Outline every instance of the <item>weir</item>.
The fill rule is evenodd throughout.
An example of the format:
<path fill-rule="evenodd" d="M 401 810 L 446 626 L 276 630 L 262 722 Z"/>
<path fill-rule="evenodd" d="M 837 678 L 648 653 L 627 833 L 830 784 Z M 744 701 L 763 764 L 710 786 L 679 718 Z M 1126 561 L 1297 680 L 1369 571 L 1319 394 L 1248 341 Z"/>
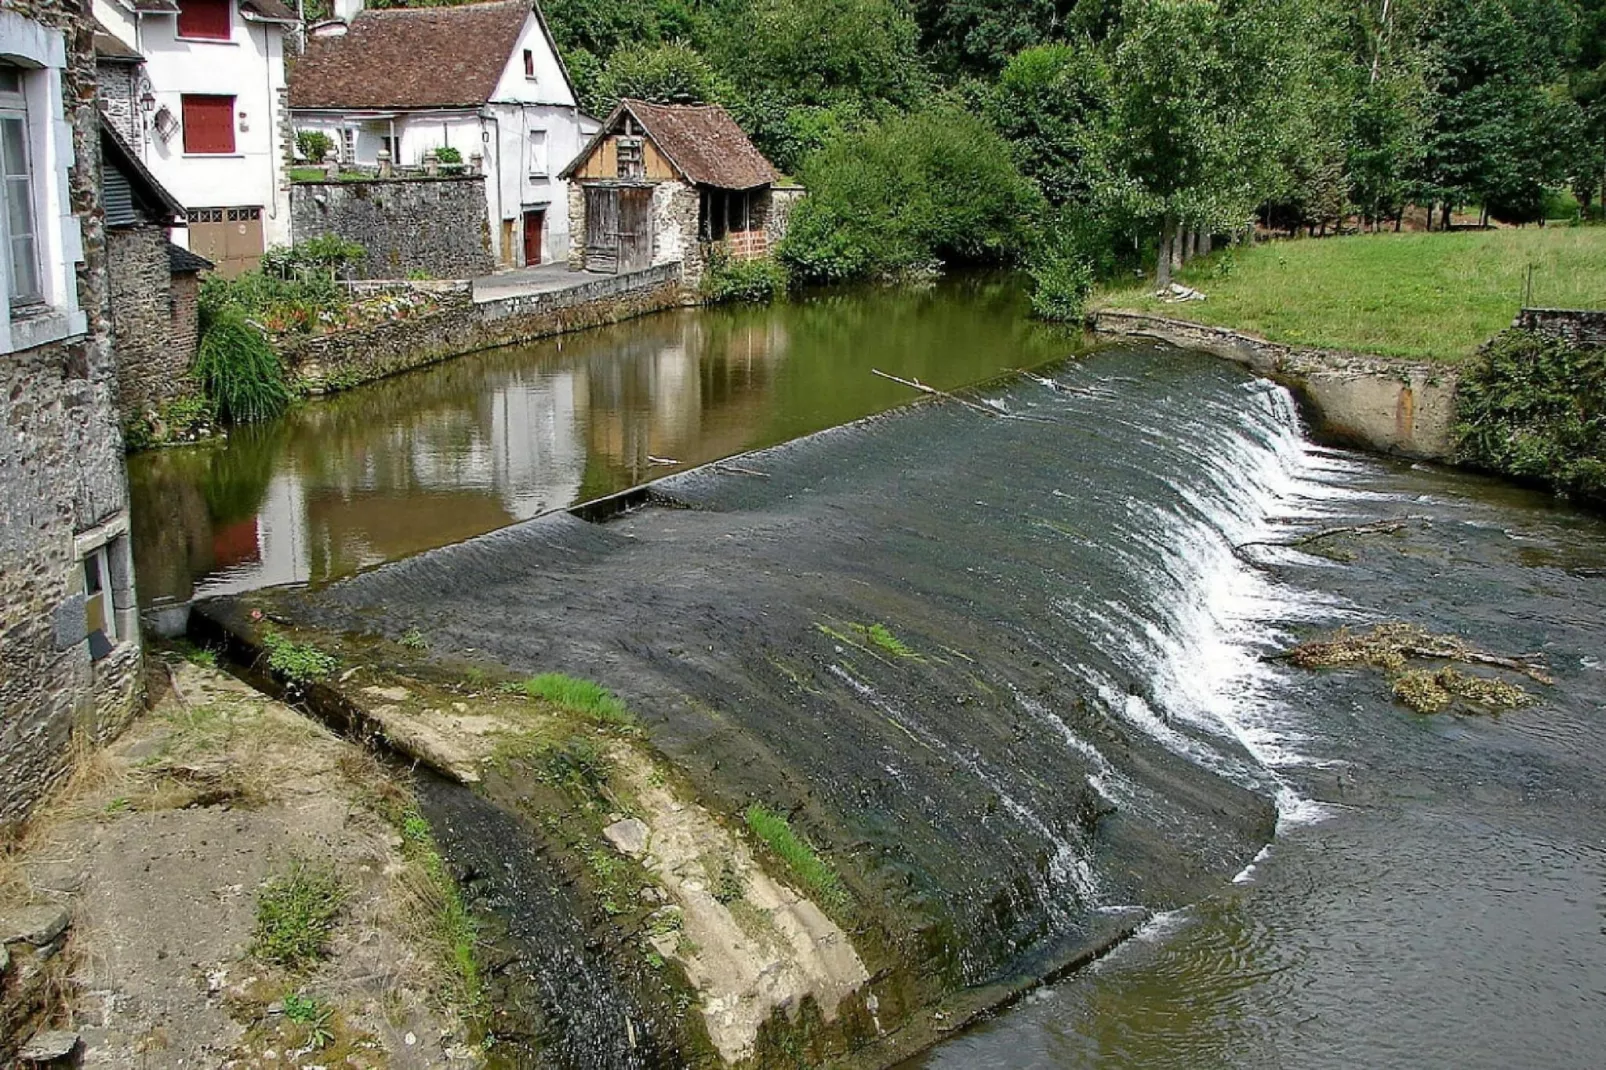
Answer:
<path fill-rule="evenodd" d="M 603 682 L 637 713 L 646 750 L 682 798 L 737 829 L 754 803 L 784 815 L 842 881 L 843 898 L 820 904 L 845 930 L 870 979 L 833 1015 L 814 1003 L 779 1007 L 754 1040 L 759 1056 L 786 1051 L 885 1065 L 949 1028 L 930 1009 L 975 1010 L 978 991 L 995 1001 L 1131 929 L 1128 919 L 1190 903 L 1239 874 L 1272 836 L 1279 799 L 1286 814 L 1300 803 L 1263 761 L 1277 740 L 1254 719 L 1261 670 L 1251 651 L 1252 606 L 1270 582 L 1233 550 L 1312 506 L 1305 478 L 1320 459 L 1302 439 L 1290 396 L 1223 363 L 1125 348 L 1009 382 L 980 397 L 996 416 L 948 404 L 919 405 L 656 482 L 645 505 L 598 524 L 556 513 L 315 590 L 269 592 L 203 605 L 203 615 L 248 632 L 247 608 L 418 681 L 493 670 L 516 678 L 554 670 Z M 503 976 L 524 978 L 509 989 L 507 1031 L 559 1065 L 621 1066 L 716 1057 L 694 1015 L 673 1012 L 697 1002 L 671 949 L 665 971 L 646 967 L 651 910 L 611 901 L 573 857 L 614 847 L 565 835 L 541 817 L 541 786 L 487 765 L 474 802 L 458 788 L 426 791 L 426 804 L 477 908 L 501 919 Z M 429 651 L 408 663 L 395 640 L 420 634 Z M 589 997 L 558 980 L 573 974 L 609 993 Z M 783 882 L 797 879 L 759 847 L 760 862 Z"/>

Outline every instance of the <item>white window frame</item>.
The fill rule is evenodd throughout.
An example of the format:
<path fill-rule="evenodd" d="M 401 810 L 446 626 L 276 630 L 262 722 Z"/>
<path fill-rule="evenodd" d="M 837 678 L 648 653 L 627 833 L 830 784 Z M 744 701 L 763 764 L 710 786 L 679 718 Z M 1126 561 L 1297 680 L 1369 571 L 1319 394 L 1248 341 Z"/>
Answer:
<path fill-rule="evenodd" d="M 40 287 L 39 301 L 11 308 L 8 252 L 0 263 L 0 353 L 10 353 L 87 334 L 87 316 L 79 309 L 75 265 L 83 259 L 81 223 L 72 212 L 68 173 L 74 162 L 73 131 L 66 117 L 62 93 L 62 74 L 67 66 L 65 34 L 10 11 L 0 9 L 0 59 L 21 69 L 26 113 Z"/>
<path fill-rule="evenodd" d="M 544 129 L 529 129 L 527 140 L 529 155 L 528 176 L 533 179 L 544 179 L 550 176 L 550 133 Z M 536 138 L 540 139 L 538 148 Z"/>
<path fill-rule="evenodd" d="M 85 597 L 86 635 L 91 602 L 101 598 L 100 616 L 104 626 L 102 630 L 113 649 L 138 638 L 138 625 L 128 521 L 125 514 L 95 528 L 76 535 L 74 539 L 74 553 L 81 592 Z M 88 564 L 92 560 L 100 571 L 101 592 L 92 595 L 88 589 Z"/>
<path fill-rule="evenodd" d="M 28 69 L 0 61 L 0 70 L 16 73 L 19 86 L 16 91 L 0 89 L 0 121 L 21 123 L 21 160 L 11 160 L 5 150 L 6 140 L 0 134 L 0 178 L 4 183 L 0 188 L 0 203 L 5 208 L 0 213 L 0 246 L 4 251 L 7 268 L 14 270 L 16 257 L 13 243 L 17 236 L 12 231 L 12 180 L 20 177 L 26 184 L 24 203 L 31 249 L 33 288 L 21 293 L 10 292 L 16 288 L 15 277 L 7 277 L 9 298 L 20 306 L 40 304 L 43 300 L 43 265 L 40 259 L 37 184 L 34 171 L 29 133 L 31 124 L 27 108 Z"/>

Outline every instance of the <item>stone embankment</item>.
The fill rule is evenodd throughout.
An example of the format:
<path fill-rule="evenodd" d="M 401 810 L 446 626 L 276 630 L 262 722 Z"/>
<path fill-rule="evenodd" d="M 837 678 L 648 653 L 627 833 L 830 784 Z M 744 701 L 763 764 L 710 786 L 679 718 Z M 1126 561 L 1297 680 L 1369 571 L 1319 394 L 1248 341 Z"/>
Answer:
<path fill-rule="evenodd" d="M 1233 330 L 1135 312 L 1103 309 L 1094 316 L 1094 331 L 1105 335 L 1157 339 L 1179 347 L 1209 352 L 1234 361 L 1293 390 L 1320 431 L 1346 444 L 1409 458 L 1445 462 L 1453 459 L 1455 403 L 1458 376 L 1455 369 L 1438 364 L 1393 360 L 1337 350 L 1310 348 L 1277 343 Z"/>
<path fill-rule="evenodd" d="M 1157 339 L 1175 346 L 1213 353 L 1234 361 L 1293 390 L 1319 431 L 1345 444 L 1398 456 L 1444 463 L 1455 462 L 1456 395 L 1460 378 L 1457 368 L 1444 364 L 1377 357 L 1347 351 L 1288 345 L 1238 331 L 1137 312 L 1109 309 L 1095 312 L 1091 325 L 1096 333 L 1119 337 Z M 1524 308 L 1516 316 L 1511 328 L 1562 339 L 1575 346 L 1606 347 L 1606 311 Z"/>
<path fill-rule="evenodd" d="M 372 326 L 299 339 L 286 345 L 280 352 L 291 375 L 308 392 L 325 393 L 348 388 L 442 360 L 500 346 L 517 344 L 616 322 L 687 303 L 679 262 L 624 274 L 589 277 L 575 286 L 544 292 L 516 294 L 487 301 L 474 302 L 467 284 L 426 284 L 441 302 L 438 310 L 414 317 L 397 319 Z"/>

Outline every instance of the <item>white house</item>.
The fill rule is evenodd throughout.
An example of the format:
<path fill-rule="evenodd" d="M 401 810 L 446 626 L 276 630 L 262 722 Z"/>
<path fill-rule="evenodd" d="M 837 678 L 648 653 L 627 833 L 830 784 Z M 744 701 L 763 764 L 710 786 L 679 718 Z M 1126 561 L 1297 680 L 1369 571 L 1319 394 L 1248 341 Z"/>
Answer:
<path fill-rule="evenodd" d="M 289 197 L 284 167 L 285 44 L 299 28 L 296 13 L 280 0 L 93 0 L 93 14 L 109 35 L 143 58 L 142 68 L 130 76 L 128 105 L 141 116 L 129 138 L 145 166 L 188 211 L 188 234 L 174 237 L 230 275 L 254 265 L 266 245 L 287 244 L 290 239 Z"/>
<path fill-rule="evenodd" d="M 315 26 L 305 54 L 295 65 L 288 98 L 296 131 L 317 130 L 329 134 L 343 163 L 375 166 L 382 150 L 397 167 L 420 167 L 428 150 L 458 150 L 465 165 L 478 156 L 484 171 L 491 251 L 498 265 L 517 266 L 566 260 L 569 246 L 567 184 L 558 174 L 598 125 L 579 111 L 575 91 L 539 8 L 529 0 L 436 7 L 364 11 L 361 0 L 338 0 L 337 19 Z"/>

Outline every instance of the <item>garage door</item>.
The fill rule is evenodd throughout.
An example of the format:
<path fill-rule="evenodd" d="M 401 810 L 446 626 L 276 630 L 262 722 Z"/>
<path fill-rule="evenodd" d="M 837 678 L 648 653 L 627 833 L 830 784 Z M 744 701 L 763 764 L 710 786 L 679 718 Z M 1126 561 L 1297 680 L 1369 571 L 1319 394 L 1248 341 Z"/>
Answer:
<path fill-rule="evenodd" d="M 260 206 L 191 209 L 188 213 L 189 250 L 212 261 L 221 275 L 231 278 L 256 267 L 264 250 L 264 237 Z"/>

